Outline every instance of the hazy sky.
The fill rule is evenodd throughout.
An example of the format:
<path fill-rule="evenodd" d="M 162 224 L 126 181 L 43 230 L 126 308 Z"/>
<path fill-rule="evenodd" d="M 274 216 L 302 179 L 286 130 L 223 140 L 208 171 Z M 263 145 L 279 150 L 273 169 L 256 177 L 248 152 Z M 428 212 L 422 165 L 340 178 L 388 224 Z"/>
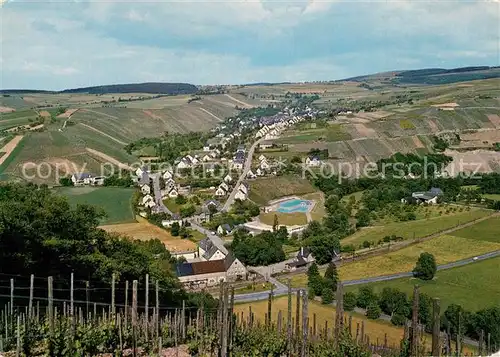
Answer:
<path fill-rule="evenodd" d="M 403 0 L 393 1 L 300 0 L 292 2 L 280 0 L 162 1 L 147 2 L 131 1 L 61 1 L 57 2 L 8 0 L 1 9 L 1 88 L 60 89 L 104 84 L 151 81 L 184 82 L 199 84 L 329 80 L 389 70 L 499 64 L 500 5 L 498 1 Z"/>

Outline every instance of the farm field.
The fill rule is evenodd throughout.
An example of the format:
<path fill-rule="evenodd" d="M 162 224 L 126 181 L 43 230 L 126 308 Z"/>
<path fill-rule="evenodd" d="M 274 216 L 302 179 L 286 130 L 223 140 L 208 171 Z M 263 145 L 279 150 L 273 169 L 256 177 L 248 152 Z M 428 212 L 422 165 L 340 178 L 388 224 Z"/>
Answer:
<path fill-rule="evenodd" d="M 279 198 L 292 195 L 303 195 L 308 193 L 312 193 L 317 191 L 307 179 L 303 179 L 296 176 L 289 175 L 287 176 L 282 176 L 259 179 L 249 181 L 250 187 L 250 191 L 249 196 L 251 200 L 260 205 L 265 205 L 270 201 Z"/>
<path fill-rule="evenodd" d="M 500 243 L 500 217 L 496 216 L 460 230 L 453 232 L 452 235 L 459 237 L 468 238 L 481 241 L 488 241 L 493 242 Z"/>
<path fill-rule="evenodd" d="M 22 149 L 24 142 L 24 138 L 22 135 L 18 135 L 10 139 L 2 142 L 2 147 L 0 150 L 0 174 L 4 171 L 15 158 L 18 152 Z"/>
<path fill-rule="evenodd" d="M 392 325 L 387 322 L 370 320 L 360 314 L 352 313 L 352 317 L 353 333 L 355 334 L 356 325 L 362 321 L 365 323 L 365 333 L 369 336 L 371 341 L 384 340 L 384 335 L 387 333 L 388 343 L 398 345 L 404 333 L 403 329 Z M 322 305 L 318 302 L 309 300 L 308 305 L 308 314 L 311 327 L 312 325 L 313 315 L 316 314 L 317 328 L 324 328 L 326 321 L 331 329 L 334 325 L 335 319 L 335 310 L 332 306 Z M 239 314 L 243 313 L 245 319 L 248 318 L 249 309 L 250 305 L 256 319 L 263 323 L 267 312 L 267 300 L 265 301 L 258 301 L 247 303 L 235 304 L 234 309 L 235 313 Z M 272 317 L 273 321 L 277 321 L 280 309 L 285 320 L 288 307 L 287 297 L 278 297 L 273 300 L 272 309 Z M 292 317 L 295 318 L 296 304 L 296 298 L 292 297 Z"/>
<path fill-rule="evenodd" d="M 285 144 L 292 144 L 306 142 L 322 141 L 329 142 L 342 141 L 351 139 L 351 135 L 346 131 L 345 131 L 341 125 L 337 124 L 331 124 L 326 127 L 317 129 L 297 130 L 291 130 L 285 133 L 285 136 L 277 140 L 278 143 Z"/>
<path fill-rule="evenodd" d="M 133 211 L 131 202 L 134 189 L 130 188 L 100 187 L 60 187 L 55 189 L 57 193 L 67 198 L 71 205 L 75 206 L 78 204 L 86 204 L 95 206 L 103 210 L 108 216 L 103 219 L 101 224 L 112 224 L 130 222 L 135 222 L 135 215 Z"/>
<path fill-rule="evenodd" d="M 133 239 L 142 240 L 159 239 L 171 253 L 177 253 L 197 250 L 197 245 L 188 239 L 182 239 L 179 237 L 174 237 L 166 230 L 151 224 L 143 219 L 139 221 L 141 222 L 109 225 L 104 225 L 99 227 L 109 232 L 112 232 L 127 236 Z"/>
<path fill-rule="evenodd" d="M 307 218 L 305 213 L 295 212 L 291 213 L 271 212 L 266 213 L 261 213 L 259 216 L 260 223 L 261 222 L 268 225 L 273 226 L 275 214 L 278 218 L 279 226 L 283 225 L 287 226 L 302 225 L 307 225 Z"/>
<path fill-rule="evenodd" d="M 356 291 L 362 286 L 372 286 L 375 292 L 380 293 L 385 287 L 396 288 L 404 292 L 410 296 L 413 290 L 414 285 L 418 284 L 421 292 L 433 297 L 437 297 L 441 299 L 441 311 L 444 311 L 449 304 L 458 304 L 470 311 L 475 311 L 500 304 L 500 276 L 498 273 L 500 270 L 500 257 L 497 257 L 464 266 L 441 271 L 437 272 L 436 277 L 430 281 L 425 281 L 413 278 L 406 278 L 383 282 L 379 282 L 365 285 L 351 286 L 345 287 L 346 291 Z"/>
<path fill-rule="evenodd" d="M 374 226 L 365 228 L 360 230 L 354 234 L 342 240 L 343 245 L 353 244 L 355 246 L 361 245 L 364 241 L 373 242 L 377 242 L 385 237 L 394 235 L 408 239 L 419 239 L 457 226 L 490 215 L 494 212 L 486 210 L 471 208 L 470 211 L 450 215 L 436 218 L 426 219 L 397 223 L 388 224 L 384 226 Z"/>
<path fill-rule="evenodd" d="M 482 197 L 488 199 L 499 201 L 500 201 L 500 194 L 482 194 Z"/>
<path fill-rule="evenodd" d="M 480 241 L 452 236 L 444 235 L 428 241 L 412 245 L 399 250 L 357 261 L 344 264 L 338 269 L 340 278 L 344 281 L 388 275 L 404 272 L 408 272 L 412 271 L 420 254 L 427 251 L 435 256 L 438 265 L 449 263 L 494 251 L 500 250 L 500 243 Z M 305 273 L 291 275 L 292 287 L 303 287 L 307 286 L 307 277 Z M 325 269 L 319 270 L 323 274 Z M 280 279 L 285 282 L 285 278 Z"/>

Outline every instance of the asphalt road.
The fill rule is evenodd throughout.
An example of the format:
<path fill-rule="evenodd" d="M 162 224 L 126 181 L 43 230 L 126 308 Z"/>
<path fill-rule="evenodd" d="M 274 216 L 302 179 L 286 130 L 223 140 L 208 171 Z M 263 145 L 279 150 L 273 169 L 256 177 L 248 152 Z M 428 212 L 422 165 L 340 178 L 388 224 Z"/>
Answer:
<path fill-rule="evenodd" d="M 173 215 L 173 214 L 164 204 L 162 198 L 160 186 L 159 181 L 159 177 L 160 173 L 156 174 L 150 174 L 151 179 L 152 177 L 153 183 L 154 194 L 156 206 L 159 211 L 167 213 L 171 215 Z"/>
<path fill-rule="evenodd" d="M 208 237 L 214 244 L 217 247 L 225 254 L 229 254 L 227 250 L 224 246 L 224 241 L 218 236 L 211 233 L 211 231 L 203 227 L 191 219 L 187 220 L 191 223 L 191 227 L 197 230 Z"/>
<path fill-rule="evenodd" d="M 222 211 L 227 212 L 231 206 L 234 202 L 236 193 L 238 192 L 238 188 L 243 181 L 245 180 L 246 176 L 249 171 L 251 167 L 254 152 L 257 146 L 260 142 L 264 140 L 263 137 L 252 144 L 248 152 L 247 156 L 243 170 L 236 183 L 231 193 L 222 208 Z"/>
<path fill-rule="evenodd" d="M 404 272 L 406 273 L 401 273 L 377 277 L 353 280 L 343 282 L 344 286 L 358 285 L 391 280 L 407 277 L 414 275 L 410 272 Z M 440 265 L 437 268 L 438 271 L 462 266 L 470 264 L 494 257 L 500 256 L 500 250 L 477 256 L 477 259 L 470 258 L 446 264 Z M 264 300 L 268 298 L 270 291 L 263 291 L 254 293 L 235 295 L 235 301 L 242 302 Z M 287 294 L 287 288 L 282 284 L 280 285 L 273 291 L 273 295 L 275 296 Z M 296 287 L 293 291 L 298 291 Z"/>

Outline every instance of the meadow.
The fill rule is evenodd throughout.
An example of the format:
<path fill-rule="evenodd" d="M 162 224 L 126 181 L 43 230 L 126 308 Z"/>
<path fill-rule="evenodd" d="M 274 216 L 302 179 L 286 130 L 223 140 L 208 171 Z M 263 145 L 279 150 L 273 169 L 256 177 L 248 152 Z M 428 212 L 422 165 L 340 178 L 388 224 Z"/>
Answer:
<path fill-rule="evenodd" d="M 470 211 L 432 218 L 398 223 L 387 224 L 383 226 L 375 226 L 364 228 L 342 240 L 342 245 L 347 245 L 351 244 L 357 246 L 361 244 L 365 241 L 372 242 L 378 242 L 386 236 L 390 236 L 395 235 L 404 239 L 417 239 L 432 235 L 456 227 L 461 224 L 469 222 L 491 215 L 494 212 L 485 210 L 472 208 Z"/>
<path fill-rule="evenodd" d="M 269 212 L 267 213 L 261 213 L 259 216 L 260 223 L 261 222 L 268 225 L 273 226 L 274 222 L 274 217 L 277 216 L 280 227 L 282 225 L 288 226 L 301 225 L 307 225 L 307 218 L 305 213 L 296 212 L 292 213 Z"/>
<path fill-rule="evenodd" d="M 106 213 L 107 217 L 102 220 L 101 224 L 111 224 L 135 222 L 135 215 L 132 206 L 132 196 L 135 189 L 129 188 L 101 187 L 59 187 L 55 189 L 57 193 L 67 198 L 71 205 L 84 204 L 92 205 L 101 209 Z"/>
<path fill-rule="evenodd" d="M 412 272 L 417 260 L 421 253 L 426 252 L 433 254 L 438 265 L 446 264 L 490 252 L 500 250 L 500 243 L 481 241 L 453 236 L 443 235 L 443 236 L 409 246 L 395 251 L 389 251 L 384 254 L 344 264 L 338 269 L 340 278 L 344 281 L 388 275 L 404 272 Z M 307 277 L 305 273 L 291 275 L 292 287 L 303 287 L 307 286 Z M 326 269 L 321 269 L 322 274 Z M 280 280 L 286 281 L 285 277 Z"/>
<path fill-rule="evenodd" d="M 354 313 L 350 313 L 352 316 L 353 334 L 355 335 L 356 327 L 357 323 L 361 324 L 363 320 L 365 324 L 365 333 L 369 336 L 371 341 L 383 341 L 386 333 L 387 335 L 388 343 L 398 345 L 404 333 L 403 329 L 392 325 L 388 322 L 368 319 L 362 315 Z M 335 322 L 335 309 L 331 306 L 321 304 L 315 301 L 308 300 L 308 314 L 311 328 L 312 327 L 314 315 L 316 316 L 317 329 L 323 328 L 327 322 L 331 330 Z M 247 320 L 250 306 L 255 316 L 255 319 L 264 322 L 267 311 L 267 300 L 265 301 L 258 301 L 247 303 L 235 304 L 234 309 L 235 313 L 241 315 L 242 312 Z M 277 322 L 279 310 L 282 312 L 282 316 L 286 319 L 288 306 L 287 297 L 279 297 L 273 299 L 272 308 L 272 320 Z M 295 320 L 296 308 L 296 297 L 292 296 L 292 316 Z"/>
<path fill-rule="evenodd" d="M 345 291 L 357 291 L 362 286 L 368 286 L 373 287 L 374 291 L 380 293 L 385 287 L 395 288 L 405 292 L 410 296 L 413 290 L 414 285 L 418 284 L 421 292 L 433 297 L 441 298 L 441 311 L 444 311 L 449 304 L 458 304 L 470 311 L 475 311 L 500 304 L 500 276 L 498 273 L 500 270 L 500 256 L 486 260 L 459 267 L 437 272 L 436 276 L 433 280 L 425 281 L 413 278 L 404 278 L 383 282 L 379 282 L 365 285 L 347 286 Z"/>
<path fill-rule="evenodd" d="M 106 225 L 102 225 L 101 228 L 109 232 L 112 232 L 127 236 L 133 239 L 144 240 L 159 239 L 166 247 L 169 252 L 175 253 L 191 251 L 190 252 L 197 250 L 197 245 L 189 239 L 183 239 L 180 237 L 173 237 L 168 230 L 163 229 L 148 222 L 141 217 L 137 217 L 139 222 Z"/>
<path fill-rule="evenodd" d="M 292 130 L 287 132 L 284 137 L 277 140 L 278 143 L 285 144 L 293 144 L 306 142 L 310 142 L 321 141 L 328 142 L 343 141 L 351 139 L 351 135 L 339 124 L 330 124 L 325 127 L 314 129 L 296 130 Z"/>
<path fill-rule="evenodd" d="M 488 241 L 493 242 L 500 243 L 500 217 L 496 216 L 480 222 L 471 226 L 459 230 L 452 233 L 454 236 L 466 238 L 473 239 L 481 241 Z"/>
<path fill-rule="evenodd" d="M 282 176 L 258 179 L 250 181 L 250 191 L 249 196 L 251 200 L 260 205 L 265 205 L 270 201 L 279 198 L 292 195 L 297 195 L 299 196 L 304 194 L 316 192 L 317 191 L 307 179 L 304 179 L 291 175 Z"/>

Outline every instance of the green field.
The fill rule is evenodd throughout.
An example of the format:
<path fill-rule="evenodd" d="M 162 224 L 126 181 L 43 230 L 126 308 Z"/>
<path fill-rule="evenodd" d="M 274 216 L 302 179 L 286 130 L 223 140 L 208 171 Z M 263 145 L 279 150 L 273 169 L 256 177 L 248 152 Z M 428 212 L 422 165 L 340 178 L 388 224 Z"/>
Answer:
<path fill-rule="evenodd" d="M 488 199 L 494 200 L 496 201 L 500 201 L 500 194 L 483 194 L 482 197 Z"/>
<path fill-rule="evenodd" d="M 476 224 L 454 232 L 453 231 L 452 235 L 460 237 L 473 239 L 487 241 L 496 242 L 500 243 L 500 217 L 497 216 L 483 221 Z"/>
<path fill-rule="evenodd" d="M 352 244 L 356 246 L 366 241 L 373 242 L 377 242 L 385 237 L 394 235 L 408 239 L 416 239 L 421 238 L 447 230 L 457 226 L 492 214 L 492 211 L 477 209 L 472 209 L 468 212 L 464 212 L 452 215 L 429 219 L 424 219 L 406 222 L 388 224 L 384 226 L 367 227 L 342 240 L 342 245 Z"/>
<path fill-rule="evenodd" d="M 250 182 L 250 191 L 249 196 L 251 200 L 260 205 L 266 205 L 271 200 L 292 195 L 301 195 L 317 191 L 307 179 L 303 179 L 297 176 L 287 175 L 289 176 L 283 176 L 266 178 L 254 180 Z"/>
<path fill-rule="evenodd" d="M 433 281 L 424 281 L 413 278 L 406 278 L 377 283 L 368 284 L 368 286 L 372 286 L 376 292 L 380 292 L 383 288 L 387 287 L 396 288 L 410 295 L 415 284 L 420 285 L 420 291 L 432 297 L 437 297 L 441 299 L 441 311 L 444 311 L 448 305 L 452 303 L 462 305 L 466 310 L 473 311 L 496 305 L 500 307 L 500 261 L 500 257 L 490 259 L 474 263 L 464 266 L 438 272 Z M 361 285 L 357 286 L 346 287 L 346 291 L 357 291 Z"/>
<path fill-rule="evenodd" d="M 274 224 L 274 220 L 275 214 L 278 218 L 279 226 L 283 225 L 287 226 L 302 225 L 307 225 L 307 218 L 305 213 L 297 212 L 291 213 L 271 212 L 266 213 L 261 213 L 259 216 L 260 221 L 265 224 L 272 226 Z"/>
<path fill-rule="evenodd" d="M 302 130 L 292 130 L 286 133 L 286 136 L 276 141 L 285 144 L 293 144 L 309 142 L 314 141 L 318 141 L 331 142 L 342 141 L 351 139 L 351 135 L 347 132 L 344 129 L 340 124 L 331 124 L 323 128 Z"/>
<path fill-rule="evenodd" d="M 135 222 L 135 215 L 133 211 L 131 201 L 134 189 L 130 188 L 98 187 L 63 187 L 56 188 L 56 192 L 68 198 L 71 205 L 84 204 L 89 204 L 100 208 L 108 215 L 103 220 L 101 224 L 111 224 Z"/>

